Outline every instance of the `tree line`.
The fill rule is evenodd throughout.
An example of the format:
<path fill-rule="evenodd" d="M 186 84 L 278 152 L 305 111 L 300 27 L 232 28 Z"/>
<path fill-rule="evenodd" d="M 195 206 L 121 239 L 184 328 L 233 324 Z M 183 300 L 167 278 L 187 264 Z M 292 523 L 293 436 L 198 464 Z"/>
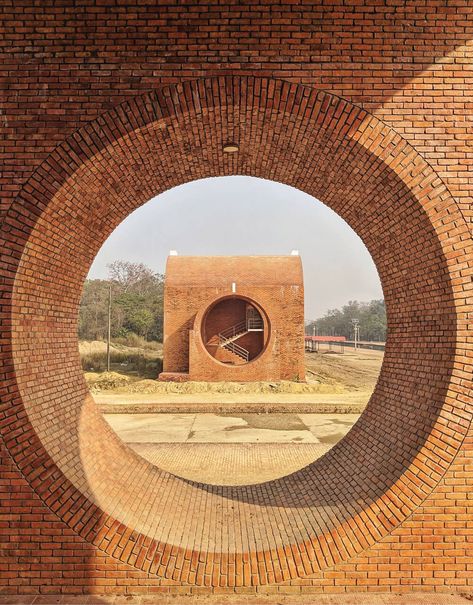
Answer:
<path fill-rule="evenodd" d="M 163 334 L 163 313 L 164 275 L 155 272 L 144 264 L 124 261 L 116 261 L 108 265 L 109 273 L 109 280 L 89 279 L 85 281 L 80 307 L 78 336 L 80 340 L 107 340 L 109 290 L 111 286 L 112 292 L 111 319 L 111 338 L 126 338 L 136 335 L 148 341 L 162 342 Z M 367 302 L 351 301 L 340 309 L 329 310 L 324 316 L 306 325 L 306 333 L 328 336 L 344 336 L 350 341 L 354 337 L 352 319 L 358 319 L 360 328 L 360 340 L 382 342 L 386 340 L 387 323 L 384 299 Z"/>
<path fill-rule="evenodd" d="M 322 336 L 344 336 L 349 340 L 353 340 L 354 336 L 354 328 L 352 320 L 356 318 L 359 322 L 360 335 L 360 340 L 379 342 L 385 342 L 387 331 L 387 321 L 386 316 L 385 303 L 383 299 L 379 299 L 368 302 L 351 301 L 340 309 L 334 309 L 330 310 L 322 317 L 314 321 L 309 322 L 306 326 L 306 334 L 311 335 L 315 333 Z"/>
<path fill-rule="evenodd" d="M 109 275 L 109 280 L 93 279 L 87 279 L 85 282 L 80 306 L 78 335 L 80 340 L 106 340 L 108 325 L 108 310 L 110 287 L 112 300 L 111 311 L 111 338 L 126 338 L 132 335 L 137 335 L 148 341 L 162 341 L 163 333 L 163 309 L 164 277 L 143 264 L 124 261 L 116 261 L 108 265 Z"/>

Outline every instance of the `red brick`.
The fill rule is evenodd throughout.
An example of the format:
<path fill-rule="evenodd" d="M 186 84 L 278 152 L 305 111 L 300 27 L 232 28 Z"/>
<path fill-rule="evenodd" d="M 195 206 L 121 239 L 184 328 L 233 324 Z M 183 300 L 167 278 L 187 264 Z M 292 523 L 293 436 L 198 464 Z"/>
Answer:
<path fill-rule="evenodd" d="M 472 5 L 468 0 L 409 0 L 395 5 L 388 0 L 260 3 L 181 3 L 103 2 L 78 9 L 74 2 L 44 3 L 21 0 L 2 4 L 1 18 L 2 129 L 0 330 L 1 413 L 0 508 L 10 531 L 1 534 L 1 590 L 4 594 L 50 592 L 210 592 L 215 588 L 245 594 L 262 590 L 269 578 L 295 592 L 312 587 L 329 592 L 356 590 L 452 590 L 468 581 L 472 554 L 467 539 L 472 529 L 471 492 L 473 480 L 471 418 L 472 211 L 471 76 Z M 210 486 L 190 486 L 143 464 L 110 432 L 84 386 L 77 350 L 76 322 L 82 284 L 95 254 L 112 229 L 132 211 L 159 192 L 196 178 L 242 173 L 288 183 L 322 200 L 342 216 L 364 240 L 379 269 L 388 309 L 389 336 L 383 369 L 368 409 L 346 438 L 321 460 L 278 482 L 236 490 Z M 371 576 L 369 568 L 354 579 L 354 556 L 359 567 L 381 557 L 390 578 Z M 191 585 L 185 585 L 182 551 L 195 553 L 200 566 Z M 404 570 L 421 556 L 426 576 L 414 577 Z M 221 147 L 228 141 L 239 142 L 239 154 L 224 156 Z M 302 566 L 296 565 L 290 545 L 299 549 Z M 133 541 L 134 566 L 126 562 Z M 108 555 L 116 540 L 121 546 Z"/>

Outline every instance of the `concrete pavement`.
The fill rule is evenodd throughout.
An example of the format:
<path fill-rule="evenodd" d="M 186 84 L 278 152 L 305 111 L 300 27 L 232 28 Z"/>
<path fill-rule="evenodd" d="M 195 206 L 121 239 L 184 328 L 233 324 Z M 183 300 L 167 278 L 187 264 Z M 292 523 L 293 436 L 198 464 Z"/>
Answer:
<path fill-rule="evenodd" d="M 354 414 L 243 414 L 237 415 L 199 414 L 116 414 L 106 415 L 106 419 L 121 438 L 125 442 L 141 456 L 161 469 L 189 480 L 220 485 L 243 485 L 259 483 L 285 476 L 306 466 L 324 454 L 347 433 L 360 415 Z"/>

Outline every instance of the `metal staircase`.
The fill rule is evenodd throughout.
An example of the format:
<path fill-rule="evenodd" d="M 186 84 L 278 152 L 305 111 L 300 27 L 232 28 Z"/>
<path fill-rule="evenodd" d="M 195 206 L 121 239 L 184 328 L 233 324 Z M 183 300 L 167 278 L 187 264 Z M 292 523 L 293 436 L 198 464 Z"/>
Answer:
<path fill-rule="evenodd" d="M 226 329 L 218 334 L 219 346 L 231 352 L 242 359 L 247 363 L 249 360 L 249 351 L 235 342 L 238 339 L 250 332 L 255 331 L 263 331 L 264 325 L 262 318 L 254 316 L 247 316 L 246 320 L 238 323 Z"/>
<path fill-rule="evenodd" d="M 220 346 L 240 358 L 247 362 L 249 361 L 249 351 L 243 347 L 234 342 L 229 342 L 224 344 L 220 343 L 219 347 Z"/>

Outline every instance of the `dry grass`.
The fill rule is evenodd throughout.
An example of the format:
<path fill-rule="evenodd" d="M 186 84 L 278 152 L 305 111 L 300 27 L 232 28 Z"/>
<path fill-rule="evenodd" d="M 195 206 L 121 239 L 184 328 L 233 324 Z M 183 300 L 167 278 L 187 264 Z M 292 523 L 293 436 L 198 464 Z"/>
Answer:
<path fill-rule="evenodd" d="M 131 347 L 118 343 L 114 343 L 111 347 L 111 370 L 115 373 L 127 376 L 133 376 L 137 378 L 156 378 L 162 370 L 162 347 L 158 347 L 154 346 L 145 348 Z M 98 376 L 106 371 L 107 366 L 106 343 L 98 341 L 80 343 L 79 348 L 83 370 L 90 374 L 96 374 L 96 376 L 90 375 L 88 381 L 98 382 Z M 100 381 L 105 385 L 107 381 Z M 108 388 L 115 388 L 111 386 Z"/>
<path fill-rule="evenodd" d="M 343 388 L 332 385 L 325 385 L 318 382 L 304 383 L 286 381 L 274 382 L 253 382 L 249 383 L 235 382 L 203 382 L 191 381 L 179 383 L 175 382 L 162 382 L 147 379 L 130 382 L 126 385 L 126 393 L 157 394 L 196 394 L 200 393 L 204 394 L 217 393 L 223 394 L 282 393 L 306 394 L 315 393 L 333 393 L 342 392 Z M 93 383 L 93 389 L 102 388 L 99 384 Z"/>

